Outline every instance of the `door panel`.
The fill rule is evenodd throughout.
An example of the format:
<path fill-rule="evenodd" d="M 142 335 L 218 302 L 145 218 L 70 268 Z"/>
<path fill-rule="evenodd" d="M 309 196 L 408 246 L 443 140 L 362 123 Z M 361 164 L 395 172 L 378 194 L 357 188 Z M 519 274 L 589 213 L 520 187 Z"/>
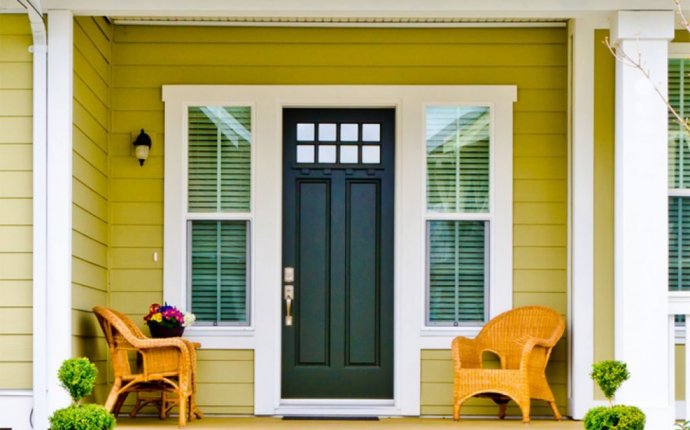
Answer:
<path fill-rule="evenodd" d="M 393 300 L 394 110 L 390 109 L 284 109 L 284 134 L 283 267 L 295 267 L 294 291 L 293 325 L 286 325 L 287 305 L 283 304 L 282 357 L 282 398 L 353 399 L 357 398 L 388 399 L 393 398 Z"/>
<path fill-rule="evenodd" d="M 299 356 L 297 362 L 301 365 L 326 365 L 328 361 L 329 339 L 329 329 L 330 325 L 328 307 L 330 300 L 328 288 L 322 288 L 329 284 L 329 238 L 330 215 L 328 210 L 330 186 L 329 181 L 312 182 L 298 181 L 299 210 L 296 215 L 300 218 L 298 240 L 301 245 L 297 273 L 301 274 L 299 295 L 300 311 L 298 315 L 296 327 L 299 331 Z"/>

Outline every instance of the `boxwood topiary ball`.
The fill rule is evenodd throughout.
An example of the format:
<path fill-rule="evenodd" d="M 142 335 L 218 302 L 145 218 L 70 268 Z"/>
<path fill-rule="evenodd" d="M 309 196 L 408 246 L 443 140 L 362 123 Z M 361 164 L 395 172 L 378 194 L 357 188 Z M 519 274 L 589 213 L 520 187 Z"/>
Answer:
<path fill-rule="evenodd" d="M 596 407 L 589 410 L 584 418 L 584 425 L 586 430 L 644 430 L 645 422 L 645 415 L 640 409 L 634 406 L 618 405 L 610 407 Z"/>

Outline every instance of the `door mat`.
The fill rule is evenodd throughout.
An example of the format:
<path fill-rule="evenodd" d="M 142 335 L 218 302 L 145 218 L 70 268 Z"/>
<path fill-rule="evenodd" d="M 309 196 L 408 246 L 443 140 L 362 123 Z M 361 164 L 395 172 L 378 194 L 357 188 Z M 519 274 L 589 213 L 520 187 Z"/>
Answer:
<path fill-rule="evenodd" d="M 325 420 L 348 421 L 377 421 L 380 419 L 375 416 L 302 416 L 297 415 L 293 416 L 285 416 L 281 419 L 286 420 Z"/>

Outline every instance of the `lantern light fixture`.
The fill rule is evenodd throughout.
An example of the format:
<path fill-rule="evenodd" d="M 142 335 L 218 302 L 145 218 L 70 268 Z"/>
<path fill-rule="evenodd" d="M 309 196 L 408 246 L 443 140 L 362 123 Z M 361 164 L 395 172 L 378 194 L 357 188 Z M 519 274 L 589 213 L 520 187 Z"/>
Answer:
<path fill-rule="evenodd" d="M 140 166 L 143 166 L 144 162 L 148 158 L 150 150 L 152 143 L 151 139 L 149 135 L 145 133 L 143 128 L 140 133 L 136 138 L 133 143 L 135 156 L 139 161 Z"/>

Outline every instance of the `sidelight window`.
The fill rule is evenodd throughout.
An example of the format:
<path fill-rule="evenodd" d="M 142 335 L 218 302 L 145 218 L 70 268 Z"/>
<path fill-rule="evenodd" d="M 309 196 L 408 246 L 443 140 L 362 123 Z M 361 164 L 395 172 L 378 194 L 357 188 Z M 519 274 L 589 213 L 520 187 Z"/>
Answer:
<path fill-rule="evenodd" d="M 490 174 L 491 141 L 490 136 L 490 108 L 483 106 L 442 106 L 426 108 L 426 207 L 427 325 L 479 325 L 488 319 L 489 273 L 489 239 L 491 223 Z"/>
<path fill-rule="evenodd" d="M 249 264 L 251 205 L 251 111 L 248 107 L 192 106 L 187 109 L 187 211 L 185 215 L 186 230 L 187 278 L 187 301 L 189 309 L 197 316 L 197 325 L 246 325 L 249 321 Z"/>

